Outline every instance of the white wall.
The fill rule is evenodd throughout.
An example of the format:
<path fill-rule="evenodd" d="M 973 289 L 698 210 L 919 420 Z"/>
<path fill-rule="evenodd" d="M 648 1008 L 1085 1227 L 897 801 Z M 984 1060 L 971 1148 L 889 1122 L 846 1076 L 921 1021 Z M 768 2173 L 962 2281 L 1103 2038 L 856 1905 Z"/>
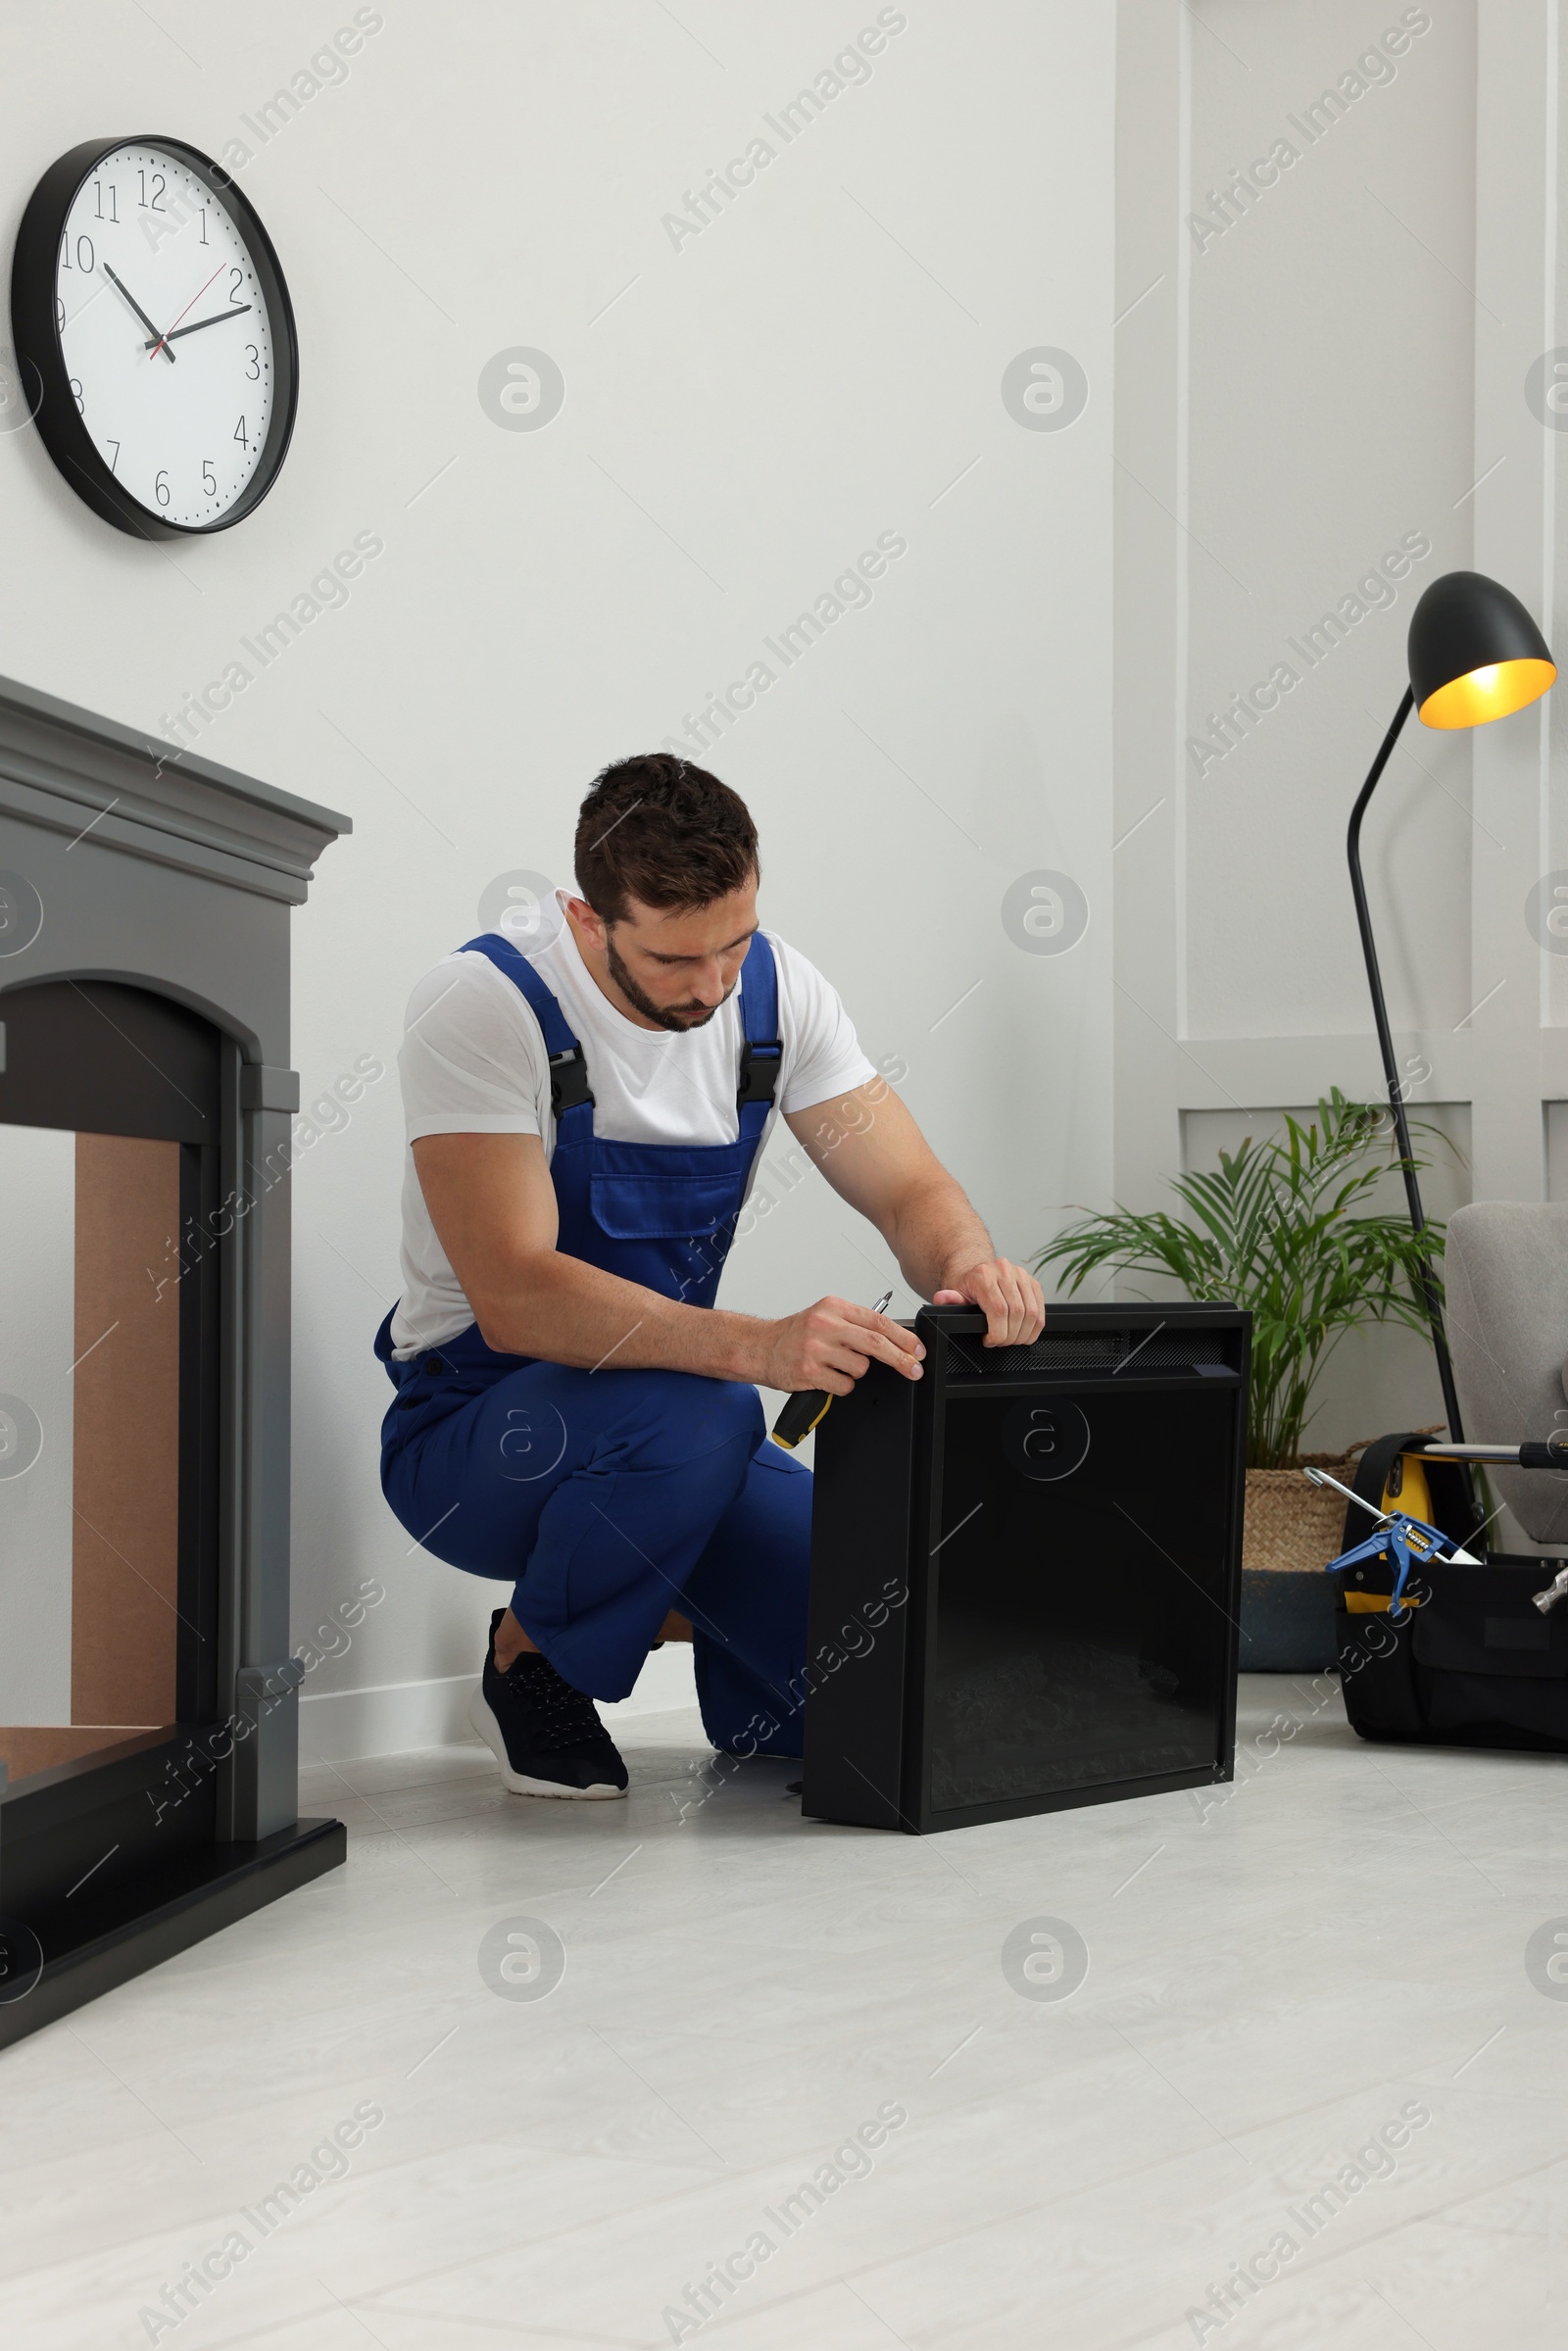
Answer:
<path fill-rule="evenodd" d="M 1200 12 L 1124 0 L 1119 16 L 1117 438 L 1117 839 L 1155 809 L 1116 854 L 1117 1034 L 1116 1191 L 1129 1204 L 1152 1205 L 1187 1149 L 1328 1093 L 1383 1091 L 1345 863 L 1346 820 L 1404 685 L 1404 634 L 1420 586 L 1446 569 L 1474 566 L 1503 579 L 1562 642 L 1555 560 L 1557 440 L 1526 397 L 1531 366 L 1558 346 L 1561 65 L 1557 0 L 1459 0 L 1431 10 L 1357 0 L 1207 0 Z M 1544 1198 L 1550 1103 L 1568 1098 L 1568 966 L 1531 936 L 1525 904 L 1541 876 L 1568 862 L 1551 788 L 1565 718 L 1558 698 L 1471 738 L 1407 727 L 1367 819 L 1363 850 L 1399 1057 L 1414 1075 L 1411 1114 L 1467 1117 L 1470 1168 L 1451 1198 Z M 1441 1416 L 1436 1379 L 1420 1348 L 1391 1333 L 1345 1349 L 1310 1437 L 1323 1445 Z M 1409 532 L 1431 540 L 1431 553 L 1314 667 L 1289 647 Z M 1220 759 L 1190 751 L 1215 710 L 1285 658 L 1300 681 Z M 1410 39 L 1328 128 L 1304 135 L 1305 109 L 1392 30 Z M 1226 225 L 1208 196 L 1284 135 L 1298 155 Z"/>
<path fill-rule="evenodd" d="M 0 438 L 8 558 L 0 583 L 6 669 L 47 689 L 154 729 L 361 530 L 386 542 L 351 593 L 248 687 L 203 739 L 213 757 L 355 814 L 296 924 L 296 1053 L 309 1101 L 366 1052 L 392 1064 L 406 991 L 422 966 L 472 932 L 487 885 L 516 868 L 565 878 L 575 804 L 605 759 L 659 743 L 887 530 L 908 541 L 867 608 L 848 612 L 710 753 L 762 826 L 765 915 L 836 979 L 871 1052 L 907 1061 L 906 1098 L 1013 1253 L 1045 1237 L 1054 1201 L 1105 1196 L 1111 1180 L 1110 799 L 1114 16 L 1054 0 L 908 6 L 866 81 L 847 88 L 703 234 L 674 243 L 662 219 L 878 16 L 867 0 L 808 0 L 766 14 L 702 0 L 554 7 L 388 0 L 344 82 L 320 91 L 265 146 L 244 125 L 352 14 L 334 0 L 106 11 L 84 0 L 24 12 L 11 0 L 0 170 L 0 234 L 9 235 L 43 166 L 84 136 L 159 128 L 220 155 L 236 136 L 257 150 L 241 177 L 277 244 L 299 315 L 303 381 L 296 442 L 276 490 L 254 517 L 211 542 L 153 550 L 108 531 L 70 494 L 30 431 Z M 375 1432 L 388 1392 L 368 1341 L 395 1289 L 400 1123 L 390 1075 L 300 1161 L 297 1182 L 296 1635 L 373 1571 L 389 1596 L 306 1689 L 402 1692 L 307 1708 L 308 1738 L 329 1749 L 441 1727 L 493 1593 L 410 1551 L 375 1488 Z M 886 1252 L 821 1188 L 795 1193 L 737 1251 L 725 1296 L 760 1311 L 881 1287 Z M 1089 903 L 1088 935 L 1066 955 L 1025 954 L 1003 929 L 1001 901 L 1019 875 L 1067 871 Z M 1089 405 L 1066 431 L 1022 429 L 1000 397 L 1007 363 L 1041 345 L 1068 350 L 1088 373 Z M 479 404 L 485 364 L 515 346 L 543 348 L 564 374 L 564 407 L 542 431 L 503 431 Z"/>

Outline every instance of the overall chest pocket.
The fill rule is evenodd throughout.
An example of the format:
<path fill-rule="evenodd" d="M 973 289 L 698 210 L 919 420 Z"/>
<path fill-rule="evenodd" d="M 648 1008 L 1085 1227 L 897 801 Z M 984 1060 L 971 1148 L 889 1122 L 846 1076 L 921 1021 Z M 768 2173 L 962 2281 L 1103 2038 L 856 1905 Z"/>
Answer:
<path fill-rule="evenodd" d="M 590 1182 L 590 1207 L 595 1222 L 609 1238 L 626 1240 L 684 1239 L 710 1234 L 734 1217 L 741 1203 L 741 1182 L 708 1179 L 698 1182 L 659 1177 L 622 1178 L 595 1173 Z"/>
<path fill-rule="evenodd" d="M 679 1240 L 711 1234 L 734 1218 L 741 1206 L 755 1145 L 741 1143 L 686 1150 L 599 1144 L 589 1177 L 589 1205 L 594 1222 L 609 1238 L 619 1240 Z"/>

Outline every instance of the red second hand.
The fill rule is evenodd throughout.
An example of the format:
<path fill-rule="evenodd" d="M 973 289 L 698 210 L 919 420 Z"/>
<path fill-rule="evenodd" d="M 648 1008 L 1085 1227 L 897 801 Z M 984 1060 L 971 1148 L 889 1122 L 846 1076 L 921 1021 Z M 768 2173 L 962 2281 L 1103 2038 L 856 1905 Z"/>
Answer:
<path fill-rule="evenodd" d="M 201 296 L 222 271 L 224 265 L 220 265 L 186 305 L 171 326 L 153 347 L 148 356 L 153 359 L 164 346 L 170 336 Z"/>

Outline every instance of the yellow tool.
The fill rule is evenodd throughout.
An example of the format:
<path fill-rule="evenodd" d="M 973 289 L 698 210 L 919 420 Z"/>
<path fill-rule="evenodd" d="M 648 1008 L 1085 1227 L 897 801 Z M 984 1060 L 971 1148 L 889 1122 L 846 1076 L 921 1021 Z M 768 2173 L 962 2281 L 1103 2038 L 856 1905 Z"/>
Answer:
<path fill-rule="evenodd" d="M 834 1399 L 830 1391 L 810 1390 L 792 1395 L 785 1403 L 771 1432 L 772 1441 L 792 1453 L 823 1417 Z M 873 1307 L 872 1313 L 885 1313 L 894 1294 L 890 1288 Z"/>

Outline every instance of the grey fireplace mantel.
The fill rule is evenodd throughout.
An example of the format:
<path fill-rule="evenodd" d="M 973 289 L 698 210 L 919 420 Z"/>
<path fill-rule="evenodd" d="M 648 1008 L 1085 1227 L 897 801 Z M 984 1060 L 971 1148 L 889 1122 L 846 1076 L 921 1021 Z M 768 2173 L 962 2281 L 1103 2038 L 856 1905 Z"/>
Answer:
<path fill-rule="evenodd" d="M 157 1135 L 166 1129 L 137 1120 L 136 1020 L 186 1023 L 214 1075 L 184 1151 L 203 1212 L 180 1220 L 175 1297 L 210 1299 L 197 1387 L 208 1414 L 198 1451 L 211 1472 L 202 1508 L 210 1589 L 199 1701 L 119 1744 L 0 1779 L 0 2046 L 342 1860 L 339 1824 L 297 1820 L 298 1666 L 289 1658 L 290 1147 L 299 1091 L 290 1056 L 290 920 L 327 845 L 352 829 L 348 817 L 15 681 L 0 679 L 0 1128 L 73 1128 L 79 1137 Z M 75 1848 L 95 1861 L 90 1895 L 53 1900 L 51 1867 L 75 1876 Z M 16 1997 L 16 1952 L 31 1934 L 40 1950 L 37 1984 Z M 0 1389 L 21 1395 L 20 1373 L 0 1299 Z M 99 1048 L 123 1062 L 94 1093 Z M 124 1723 L 126 1715 L 73 1715 L 72 1722 Z M 13 1556 L 0 1576 L 26 1576 L 28 1559 Z M 174 1781 L 197 1791 L 172 1805 Z"/>
<path fill-rule="evenodd" d="M 350 819 L 164 742 L 0 676 L 0 810 L 73 837 L 90 826 L 96 838 L 126 853 L 292 904 L 303 904 L 316 860 L 330 841 L 353 830 Z"/>

